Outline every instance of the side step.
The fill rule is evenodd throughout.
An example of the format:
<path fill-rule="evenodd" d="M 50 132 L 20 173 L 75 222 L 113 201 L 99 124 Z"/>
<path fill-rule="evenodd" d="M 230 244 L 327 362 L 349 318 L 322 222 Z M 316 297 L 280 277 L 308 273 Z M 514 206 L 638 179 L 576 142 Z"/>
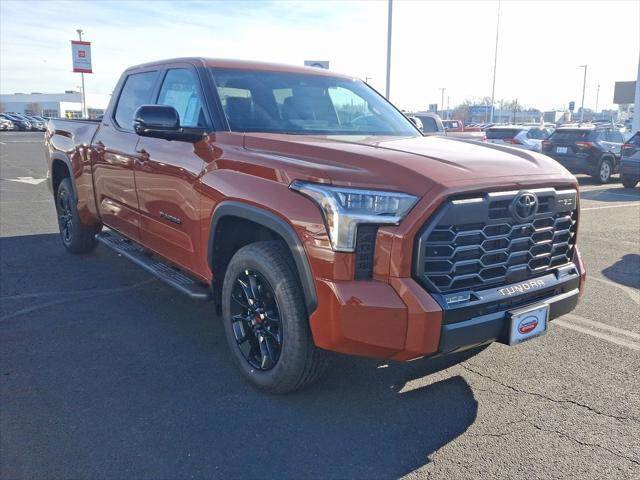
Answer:
<path fill-rule="evenodd" d="M 212 299 L 212 293 L 210 288 L 159 258 L 146 252 L 144 249 L 117 233 L 111 230 L 106 230 L 97 234 L 96 238 L 99 242 L 132 261 L 174 288 L 194 299 L 206 301 Z"/>

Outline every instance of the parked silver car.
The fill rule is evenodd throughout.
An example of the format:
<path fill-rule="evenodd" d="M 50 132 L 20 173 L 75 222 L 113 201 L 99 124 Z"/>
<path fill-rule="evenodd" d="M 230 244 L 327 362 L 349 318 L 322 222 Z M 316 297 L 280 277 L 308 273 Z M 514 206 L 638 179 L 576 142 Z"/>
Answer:
<path fill-rule="evenodd" d="M 488 143 L 503 144 L 523 149 L 540 152 L 542 148 L 542 141 L 547 139 L 553 133 L 553 129 L 547 127 L 541 126 L 511 125 L 493 126 L 486 131 Z"/>
<path fill-rule="evenodd" d="M 0 118 L 0 131 L 10 131 L 15 129 L 15 127 L 12 121 L 4 118 Z"/>

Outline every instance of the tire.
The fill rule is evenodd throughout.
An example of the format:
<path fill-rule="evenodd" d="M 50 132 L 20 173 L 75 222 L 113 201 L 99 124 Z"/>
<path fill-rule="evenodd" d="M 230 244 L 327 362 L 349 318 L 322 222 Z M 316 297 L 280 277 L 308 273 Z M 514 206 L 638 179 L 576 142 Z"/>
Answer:
<path fill-rule="evenodd" d="M 593 176 L 594 180 L 600 184 L 604 184 L 609 182 L 613 173 L 613 163 L 611 159 L 606 157 L 601 159 L 598 165 L 597 169 Z"/>
<path fill-rule="evenodd" d="M 634 188 L 637 184 L 638 182 L 638 178 L 630 175 L 621 175 L 621 179 L 622 183 L 625 188 Z"/>
<path fill-rule="evenodd" d="M 91 252 L 96 247 L 97 243 L 95 236 L 99 229 L 93 227 L 89 227 L 81 224 L 77 208 L 76 201 L 69 178 L 64 178 L 59 185 L 57 190 L 55 199 L 56 209 L 61 238 L 63 244 L 68 251 L 75 254 Z"/>
<path fill-rule="evenodd" d="M 223 282 L 222 297 L 222 308 L 225 333 L 234 361 L 246 379 L 258 388 L 273 393 L 288 393 L 305 387 L 319 378 L 326 368 L 327 352 L 317 348 L 313 342 L 301 287 L 290 252 L 284 243 L 279 241 L 264 241 L 250 244 L 238 250 L 229 263 Z M 255 299 L 252 305 L 262 305 L 264 308 L 247 308 L 252 295 Z M 253 295 L 254 286 L 259 294 Z M 265 355 L 263 348 L 270 354 Z"/>

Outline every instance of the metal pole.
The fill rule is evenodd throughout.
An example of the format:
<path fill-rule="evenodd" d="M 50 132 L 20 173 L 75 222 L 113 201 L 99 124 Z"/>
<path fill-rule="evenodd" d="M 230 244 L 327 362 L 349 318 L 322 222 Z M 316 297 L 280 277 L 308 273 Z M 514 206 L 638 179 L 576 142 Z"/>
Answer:
<path fill-rule="evenodd" d="M 441 92 L 441 102 L 440 106 L 441 108 L 441 112 L 444 112 L 445 108 L 444 107 L 444 91 L 447 89 L 444 87 L 442 87 L 440 88 Z"/>
<path fill-rule="evenodd" d="M 490 122 L 493 123 L 494 117 L 495 88 L 496 77 L 498 49 L 499 33 L 500 6 L 500 0 L 498 0 L 497 24 L 496 29 L 496 38 L 494 56 L 494 60 L 493 79 L 492 86 L 491 107 Z"/>
<path fill-rule="evenodd" d="M 450 108 L 449 95 L 447 95 L 447 109 L 446 118 L 449 119 L 450 117 Z"/>
<path fill-rule="evenodd" d="M 387 56 L 386 79 L 386 97 L 388 101 L 390 98 L 390 84 L 391 62 L 391 50 L 392 28 L 392 0 L 388 0 L 388 20 L 387 43 Z"/>
<path fill-rule="evenodd" d="M 632 124 L 632 134 L 640 130 L 640 58 L 639 58 L 637 75 L 635 88 L 634 111 L 633 119 Z"/>
<path fill-rule="evenodd" d="M 597 87 L 597 92 L 596 99 L 595 110 L 596 116 L 598 112 L 599 96 L 600 84 L 598 84 Z"/>
<path fill-rule="evenodd" d="M 581 108 L 580 117 L 580 121 L 582 124 L 584 117 L 584 103 L 586 84 L 587 68 L 587 64 L 579 66 L 580 68 L 584 68 L 583 87 L 582 95 Z"/>
<path fill-rule="evenodd" d="M 82 114 L 83 118 L 87 118 L 88 116 L 86 105 L 85 87 L 84 74 L 85 73 L 81 72 L 81 79 L 82 89 L 81 93 L 82 105 Z M 79 36 L 79 40 L 82 41 L 82 37 L 83 31 L 82 29 L 77 29 L 77 32 Z"/>

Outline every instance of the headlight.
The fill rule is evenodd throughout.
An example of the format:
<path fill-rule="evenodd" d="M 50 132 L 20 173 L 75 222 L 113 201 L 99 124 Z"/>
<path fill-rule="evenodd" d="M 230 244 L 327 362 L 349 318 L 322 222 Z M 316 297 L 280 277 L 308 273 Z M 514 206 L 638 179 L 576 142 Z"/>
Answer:
<path fill-rule="evenodd" d="M 351 252 L 355 250 L 357 226 L 361 224 L 397 225 L 417 202 L 418 197 L 404 193 L 334 187 L 334 186 L 304 182 L 297 180 L 291 183 L 290 188 L 311 198 L 317 203 L 323 213 L 327 226 L 332 247 L 336 251 Z"/>

